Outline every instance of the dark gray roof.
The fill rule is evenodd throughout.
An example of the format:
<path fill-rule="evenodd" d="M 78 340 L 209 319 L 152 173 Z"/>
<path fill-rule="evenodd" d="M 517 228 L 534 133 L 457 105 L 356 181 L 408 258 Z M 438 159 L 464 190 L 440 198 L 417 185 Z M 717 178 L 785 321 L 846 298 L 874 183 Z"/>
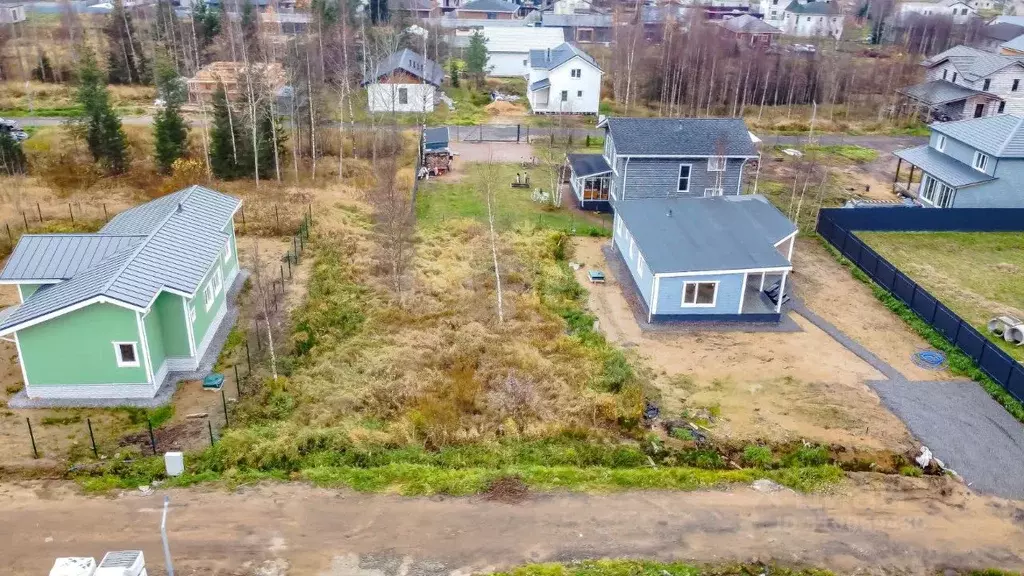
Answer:
<path fill-rule="evenodd" d="M 612 172 L 611 168 L 603 156 L 599 154 L 568 154 L 567 157 L 573 171 L 577 177 L 589 176 Z"/>
<path fill-rule="evenodd" d="M 542 14 L 542 26 L 549 27 L 577 27 L 600 28 L 610 28 L 612 25 L 612 16 L 608 14 L 556 14 L 546 12 Z"/>
<path fill-rule="evenodd" d="M 720 21 L 719 25 L 735 33 L 752 34 L 782 34 L 781 30 L 767 23 L 760 19 L 747 14 L 742 15 Z"/>
<path fill-rule="evenodd" d="M 0 274 L 0 280 L 15 281 L 56 281 L 69 279 L 82 270 L 90 268 L 105 259 L 121 251 L 132 249 L 146 237 L 142 235 L 84 234 L 41 234 L 22 236 Z"/>
<path fill-rule="evenodd" d="M 227 236 L 222 230 L 231 220 L 242 201 L 200 186 L 192 186 L 122 213 L 100 230 L 99 237 L 123 234 L 145 234 L 143 238 L 130 247 L 112 253 L 105 259 L 92 259 L 89 267 L 81 265 L 70 279 L 37 291 L 4 320 L 0 330 L 7 330 L 20 324 L 99 296 L 136 308 L 146 308 L 161 291 L 165 289 L 194 295 L 204 277 L 223 252 Z"/>
<path fill-rule="evenodd" d="M 931 125 L 932 130 L 964 143 L 987 154 L 1004 158 L 1024 158 L 1024 118 L 1012 115 L 997 115 L 988 117 L 941 123 L 935 123 Z"/>
<path fill-rule="evenodd" d="M 980 28 L 979 32 L 986 37 L 995 40 L 1006 42 L 1024 34 L 1024 27 L 1010 23 L 1003 22 L 1001 23 L 994 23 Z"/>
<path fill-rule="evenodd" d="M 506 2 L 502 0 L 474 0 L 459 7 L 458 10 L 463 11 L 503 12 L 518 12 L 519 6 L 510 2 Z"/>
<path fill-rule="evenodd" d="M 962 45 L 958 45 L 923 61 L 922 65 L 929 68 L 936 66 L 946 61 L 950 61 L 967 81 L 973 81 L 986 77 L 1009 66 L 1021 65 L 1019 59 L 1012 57 L 986 52 L 982 50 Z"/>
<path fill-rule="evenodd" d="M 434 62 L 409 49 L 404 49 L 393 54 L 378 64 L 375 75 L 364 80 L 363 85 L 368 84 L 397 71 L 404 71 L 422 80 L 435 86 L 439 86 L 444 78 L 444 70 Z"/>
<path fill-rule="evenodd" d="M 530 50 L 529 54 L 530 66 L 537 69 L 552 70 L 571 60 L 577 56 L 593 66 L 599 68 L 595 60 L 588 54 L 568 43 L 564 43 L 550 50 L 536 49 Z"/>
<path fill-rule="evenodd" d="M 817 1 L 811 2 L 801 3 L 797 1 L 793 1 L 785 9 L 785 11 L 797 14 L 828 15 L 837 15 L 841 13 L 841 9 L 836 3 L 832 2 Z"/>
<path fill-rule="evenodd" d="M 447 144 L 449 141 L 449 129 L 445 126 L 440 127 L 428 128 L 424 130 L 424 144 Z"/>
<path fill-rule="evenodd" d="M 935 80 L 903 88 L 900 92 L 913 99 L 930 106 L 934 106 L 962 100 L 972 96 L 984 95 L 997 100 L 998 97 L 944 80 Z"/>
<path fill-rule="evenodd" d="M 391 9 L 409 11 L 430 11 L 435 7 L 430 0 L 399 0 L 397 3 L 393 4 Z"/>
<path fill-rule="evenodd" d="M 899 150 L 893 153 L 898 157 L 903 159 L 918 167 L 925 172 L 953 187 L 961 187 L 988 181 L 994 178 L 967 165 L 927 145 L 923 145 L 912 149 Z"/>
<path fill-rule="evenodd" d="M 717 155 L 753 157 L 757 154 L 744 121 L 739 118 L 627 118 L 614 117 L 604 120 L 614 141 L 616 153 L 627 155 L 696 156 L 713 156 Z"/>
<path fill-rule="evenodd" d="M 795 232 L 797 227 L 761 195 L 746 195 L 691 199 L 675 198 L 617 202 L 614 209 L 636 240 L 639 249 L 653 273 L 703 272 L 771 268 L 789 268 L 790 264 L 774 245 Z"/>
<path fill-rule="evenodd" d="M 529 89 L 531 91 L 535 91 L 550 87 L 550 78 L 544 78 L 530 84 Z"/>

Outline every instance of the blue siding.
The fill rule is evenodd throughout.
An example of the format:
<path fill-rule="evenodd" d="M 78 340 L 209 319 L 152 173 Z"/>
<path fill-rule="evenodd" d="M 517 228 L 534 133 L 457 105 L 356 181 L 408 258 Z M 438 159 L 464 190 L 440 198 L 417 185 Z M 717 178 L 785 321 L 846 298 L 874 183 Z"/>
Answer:
<path fill-rule="evenodd" d="M 647 265 L 641 261 L 642 254 L 638 245 L 633 252 L 632 258 L 630 252 L 630 242 L 631 234 L 620 218 L 616 215 L 613 230 L 614 241 L 629 269 L 635 283 L 646 305 L 649 310 L 652 301 L 653 283 L 653 275 Z"/>
<path fill-rule="evenodd" d="M 697 276 L 675 277 L 660 277 L 659 281 L 657 306 L 655 310 L 657 315 L 739 315 L 740 298 L 744 287 L 743 282 L 744 274 L 739 274 L 724 274 Z M 682 307 L 683 286 L 685 282 L 695 281 L 719 281 L 716 303 L 715 307 Z"/>
<path fill-rule="evenodd" d="M 711 172 L 707 170 L 708 163 L 706 158 L 669 158 L 665 159 L 645 158 L 630 158 L 618 161 L 619 178 L 613 179 L 613 186 L 618 186 L 615 197 L 620 200 L 631 200 L 645 198 L 686 197 L 703 197 L 705 188 L 721 187 L 725 195 L 739 195 L 742 169 L 745 161 L 741 159 L 728 159 L 725 172 Z M 690 178 L 688 190 L 684 192 L 678 192 L 678 181 L 681 164 L 690 164 Z M 624 188 L 624 194 L 618 192 Z"/>
<path fill-rule="evenodd" d="M 1024 208 L 1024 160 L 1003 158 L 1003 159 L 990 159 L 990 167 L 994 169 L 996 180 L 958 189 L 953 204 L 953 208 Z"/>
<path fill-rule="evenodd" d="M 960 141 L 947 136 L 945 148 L 943 153 L 969 166 L 973 166 L 974 157 L 976 149 Z M 989 154 L 989 161 L 985 172 L 990 175 L 994 175 L 997 163 L 997 159 Z M 937 133 L 933 133 L 930 140 L 930 146 L 935 147 L 938 137 Z"/>

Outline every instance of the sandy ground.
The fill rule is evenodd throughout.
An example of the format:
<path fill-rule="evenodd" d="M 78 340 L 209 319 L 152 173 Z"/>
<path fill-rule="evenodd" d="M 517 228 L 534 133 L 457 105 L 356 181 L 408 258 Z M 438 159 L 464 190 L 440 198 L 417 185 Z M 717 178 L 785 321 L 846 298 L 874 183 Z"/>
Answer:
<path fill-rule="evenodd" d="M 815 239 L 799 238 L 795 249 L 793 260 L 796 291 L 810 309 L 859 342 L 911 380 L 934 381 L 956 379 L 948 370 L 937 371 L 925 370 L 913 364 L 911 357 L 915 352 L 929 347 L 926 342 L 910 330 L 902 320 L 882 306 L 866 285 L 852 277 L 850 271 L 839 265 Z"/>
<path fill-rule="evenodd" d="M 492 161 L 500 163 L 529 161 L 534 155 L 534 150 L 532 145 L 525 143 L 503 142 L 485 142 L 481 143 L 469 142 L 452 142 L 450 148 L 458 154 L 455 163 L 456 172 L 467 163 Z"/>
<path fill-rule="evenodd" d="M 859 448 L 904 451 L 914 446 L 910 435 L 903 423 L 883 407 L 877 395 L 863 382 L 881 378 L 881 374 L 804 319 L 793 315 L 802 332 L 790 333 L 701 333 L 681 334 L 641 332 L 614 275 L 604 263 L 600 239 L 577 239 L 576 261 L 603 268 L 608 277 L 606 285 L 589 285 L 589 305 L 609 339 L 640 354 L 656 370 L 656 383 L 663 395 L 662 410 L 674 416 L 686 408 L 719 407 L 722 415 L 714 424 L 714 432 L 732 439 L 781 441 L 804 439 Z M 576 275 L 586 285 L 585 266 Z"/>
<path fill-rule="evenodd" d="M 81 555 L 100 557 L 107 550 L 142 549 L 152 576 L 164 575 L 159 526 L 163 496 L 169 494 L 168 541 L 177 574 L 291 576 L 364 576 L 484 573 L 525 563 L 608 557 L 635 557 L 717 563 L 754 560 L 809 564 L 846 573 L 934 574 L 945 568 L 988 567 L 1023 569 L 1024 508 L 1013 502 L 974 495 L 945 478 L 914 479 L 856 474 L 833 497 L 799 495 L 786 491 L 763 494 L 746 487 L 704 492 L 631 492 L 607 495 L 537 494 L 514 506 L 475 498 L 407 498 L 318 489 L 301 484 L 266 484 L 233 492 L 178 490 L 145 495 L 135 491 L 115 498 L 81 496 L 69 484 L 35 482 L 0 486 L 0 554 L 5 560 L 4 573 L 12 576 L 45 574 L 56 556 Z"/>

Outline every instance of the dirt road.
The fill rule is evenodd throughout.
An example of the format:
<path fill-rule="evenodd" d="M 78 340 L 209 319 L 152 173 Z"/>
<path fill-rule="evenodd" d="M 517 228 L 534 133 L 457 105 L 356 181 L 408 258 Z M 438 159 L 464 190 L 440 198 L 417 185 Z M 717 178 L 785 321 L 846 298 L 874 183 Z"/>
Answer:
<path fill-rule="evenodd" d="M 641 557 L 716 562 L 758 559 L 812 564 L 844 572 L 934 573 L 941 568 L 992 567 L 1024 569 L 1024 505 L 973 495 L 948 479 L 887 478 L 855 474 L 839 495 L 825 497 L 797 495 L 787 491 L 765 494 L 743 486 L 727 492 L 636 492 L 608 495 L 537 494 L 519 505 L 502 504 L 474 498 L 408 498 L 316 489 L 302 484 L 268 484 L 235 492 L 168 490 L 173 505 L 167 526 L 177 574 L 232 575 L 238 574 L 338 576 L 408 574 L 466 574 L 532 562 L 607 557 Z M 163 574 L 158 524 L 164 492 L 146 495 L 136 492 L 111 499 L 78 495 L 71 485 L 34 483 L 0 486 L 0 551 L 6 575 L 43 575 L 57 555 L 101 555 L 108 549 L 143 548 L 152 575 Z"/>

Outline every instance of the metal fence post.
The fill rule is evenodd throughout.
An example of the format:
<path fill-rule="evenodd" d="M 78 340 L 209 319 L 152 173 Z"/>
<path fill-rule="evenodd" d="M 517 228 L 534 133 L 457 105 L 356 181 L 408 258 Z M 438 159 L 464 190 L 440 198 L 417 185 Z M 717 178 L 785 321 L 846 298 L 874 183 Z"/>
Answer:
<path fill-rule="evenodd" d="M 34 458 L 38 459 L 39 457 L 33 431 L 31 425 L 30 418 L 26 417 L 26 422 L 28 426 L 28 429 L 30 436 L 33 453 Z"/>
<path fill-rule="evenodd" d="M 240 385 L 240 381 L 237 364 L 233 364 L 233 368 L 236 384 L 236 390 L 239 397 L 241 397 Z"/>
<path fill-rule="evenodd" d="M 152 450 L 154 455 L 158 454 L 157 453 L 157 447 L 154 433 L 151 420 L 147 418 L 147 422 L 149 434 L 150 437 Z"/>
<path fill-rule="evenodd" d="M 252 370 L 251 365 L 251 358 L 248 337 L 245 343 L 247 363 L 248 370 L 247 375 L 251 373 Z"/>
<path fill-rule="evenodd" d="M 222 386 L 221 391 L 223 411 L 225 419 L 225 426 L 229 426 L 229 422 L 228 411 L 226 405 L 226 396 Z"/>
<path fill-rule="evenodd" d="M 39 219 L 39 222 L 42 223 L 43 221 L 42 213 L 41 212 L 41 208 L 39 202 L 37 202 L 37 211 Z"/>
<path fill-rule="evenodd" d="M 74 217 L 72 205 L 69 201 L 68 205 L 69 209 L 69 213 L 72 224 L 74 224 Z"/>
<path fill-rule="evenodd" d="M 208 428 L 211 447 L 215 444 L 213 432 L 212 427 L 212 423 L 209 419 L 207 420 L 208 424 Z"/>
<path fill-rule="evenodd" d="M 98 458 L 98 451 L 95 440 L 91 424 L 91 420 L 87 417 L 87 424 L 93 451 L 94 452 L 94 456 Z"/>

